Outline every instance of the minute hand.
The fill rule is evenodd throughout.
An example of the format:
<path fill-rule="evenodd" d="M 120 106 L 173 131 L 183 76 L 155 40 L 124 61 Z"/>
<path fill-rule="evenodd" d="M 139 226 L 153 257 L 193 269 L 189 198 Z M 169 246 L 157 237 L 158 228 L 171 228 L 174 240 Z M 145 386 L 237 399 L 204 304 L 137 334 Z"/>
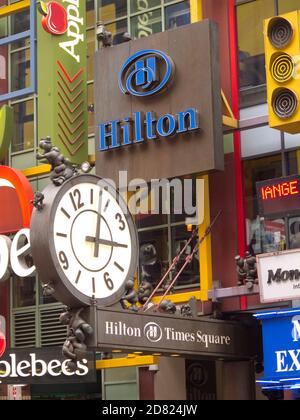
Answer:
<path fill-rule="evenodd" d="M 86 241 L 99 244 L 100 245 L 104 245 L 114 247 L 124 248 L 128 248 L 128 245 L 126 244 L 121 244 L 116 242 L 103 239 L 97 239 L 94 237 L 88 237 L 90 236 L 86 237 Z"/>

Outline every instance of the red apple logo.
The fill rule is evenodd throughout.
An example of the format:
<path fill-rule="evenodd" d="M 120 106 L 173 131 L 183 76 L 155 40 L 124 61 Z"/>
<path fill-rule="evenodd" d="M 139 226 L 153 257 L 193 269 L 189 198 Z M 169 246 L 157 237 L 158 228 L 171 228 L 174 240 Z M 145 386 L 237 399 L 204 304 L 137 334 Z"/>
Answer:
<path fill-rule="evenodd" d="M 3 333 L 1 331 L 0 334 L 0 359 L 5 352 L 6 348 L 6 339 Z"/>
<path fill-rule="evenodd" d="M 44 15 L 42 19 L 42 25 L 45 31 L 53 35 L 62 35 L 67 32 L 68 26 L 68 20 L 67 13 L 64 7 L 60 4 L 54 1 L 52 1 L 45 3 L 41 0 L 39 7 L 39 11 Z"/>

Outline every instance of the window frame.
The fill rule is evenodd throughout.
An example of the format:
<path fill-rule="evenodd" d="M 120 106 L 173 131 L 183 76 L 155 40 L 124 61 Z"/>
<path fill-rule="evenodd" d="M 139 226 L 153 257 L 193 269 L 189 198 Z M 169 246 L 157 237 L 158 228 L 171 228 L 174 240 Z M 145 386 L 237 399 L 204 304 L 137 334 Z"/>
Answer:
<path fill-rule="evenodd" d="M 36 28 L 36 1 L 30 1 L 30 29 L 14 35 L 10 35 L 0 40 L 0 46 L 9 46 L 13 43 L 29 38 L 30 42 L 30 86 L 26 88 L 21 89 L 5 94 L 0 95 L 0 102 L 4 102 L 17 99 L 27 95 L 35 94 L 36 90 Z M 13 11 L 9 12 L 11 6 L 2 7 L 5 14 L 5 7 L 8 11 L 7 16 L 20 12 L 23 9 L 19 8 L 13 9 Z"/>

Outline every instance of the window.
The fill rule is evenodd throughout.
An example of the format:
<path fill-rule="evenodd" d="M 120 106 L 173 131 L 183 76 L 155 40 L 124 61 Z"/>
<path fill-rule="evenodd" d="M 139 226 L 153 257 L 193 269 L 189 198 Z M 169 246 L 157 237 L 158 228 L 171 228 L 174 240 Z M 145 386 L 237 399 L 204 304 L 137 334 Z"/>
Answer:
<path fill-rule="evenodd" d="M 14 100 L 23 96 L 34 93 L 36 89 L 35 71 L 36 63 L 35 51 L 36 47 L 35 36 L 35 22 L 36 18 L 35 7 L 35 2 L 30 2 L 30 9 L 23 11 L 17 11 L 6 18 L 1 19 L 1 34 L 0 45 L 2 57 L 6 60 L 4 47 L 8 48 L 11 55 L 11 66 L 10 83 L 6 90 L 1 89 L 0 101 Z M 16 0 L 9 3 L 18 3 Z"/>
<path fill-rule="evenodd" d="M 266 82 L 265 71 L 264 42 L 263 31 L 263 20 L 276 15 L 277 13 L 282 14 L 300 9 L 300 0 L 294 0 L 237 0 L 238 45 L 239 45 L 240 88 L 241 102 L 242 107 L 263 103 L 266 99 L 266 90 L 265 86 Z"/>
<path fill-rule="evenodd" d="M 256 182 L 282 177 L 282 163 L 281 154 L 250 160 L 244 162 L 244 167 L 246 194 L 247 218 L 247 244 L 250 250 L 254 255 L 268 252 L 281 251 L 286 249 L 286 242 L 285 219 L 273 219 L 261 218 L 259 214 L 257 193 L 256 192 Z"/>
<path fill-rule="evenodd" d="M 131 401 L 139 399 L 139 376 L 137 368 L 120 368 L 116 369 L 104 369 L 102 376 L 102 390 L 103 400 L 124 400 Z"/>
<path fill-rule="evenodd" d="M 145 280 L 151 283 L 155 287 L 166 273 L 175 257 L 183 251 L 176 266 L 171 272 L 164 285 L 169 284 L 179 273 L 184 264 L 186 259 L 192 252 L 197 241 L 197 237 L 192 241 L 187 244 L 193 233 L 188 231 L 186 222 L 186 218 L 191 216 L 185 214 L 185 210 L 191 213 L 191 208 L 186 209 L 182 204 L 182 209 L 175 206 L 181 207 L 174 196 L 174 191 L 171 187 L 170 194 L 170 214 L 151 214 L 144 211 L 136 216 L 136 221 L 139 234 L 139 254 L 140 258 L 139 265 L 139 282 Z M 191 263 L 187 265 L 176 281 L 175 288 L 199 287 L 200 267 L 199 256 L 197 252 Z M 193 191 L 194 195 L 192 201 L 188 206 L 196 203 L 196 198 L 195 196 L 196 186 L 194 182 Z M 159 197 L 160 205 L 152 203 L 153 208 L 158 208 L 162 206 L 162 196 Z M 167 205 L 164 200 L 165 207 Z"/>
<path fill-rule="evenodd" d="M 141 38 L 169 29 L 184 25 L 190 23 L 190 3 L 188 0 L 184 1 L 150 0 L 98 0 L 98 20 L 102 21 L 106 24 L 107 30 L 111 31 L 114 37 L 114 44 L 122 43 L 123 39 L 122 37 L 125 32 L 129 32 L 132 38 Z"/>
<path fill-rule="evenodd" d="M 18 152 L 23 150 L 32 149 L 34 146 L 34 100 L 28 100 L 13 105 L 14 113 L 14 134 L 12 146 L 12 152 Z"/>
<path fill-rule="evenodd" d="M 239 60 L 240 76 L 241 101 L 242 105 L 252 105 L 253 98 L 257 104 L 265 101 L 265 91 L 264 86 L 266 82 L 265 69 L 264 43 L 263 30 L 263 20 L 276 14 L 274 0 L 256 0 L 249 2 L 239 2 L 237 9 L 238 35 Z"/>
<path fill-rule="evenodd" d="M 36 302 L 36 277 L 23 278 L 15 277 L 13 279 L 14 290 L 13 291 L 13 302 L 15 308 L 21 308 L 26 307 L 35 306 Z"/>

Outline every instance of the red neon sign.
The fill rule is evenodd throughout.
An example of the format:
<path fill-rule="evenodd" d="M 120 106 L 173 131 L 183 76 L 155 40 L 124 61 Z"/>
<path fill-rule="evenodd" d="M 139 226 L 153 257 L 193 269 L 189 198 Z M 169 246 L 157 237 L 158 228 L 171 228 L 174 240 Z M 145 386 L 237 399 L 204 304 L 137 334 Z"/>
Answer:
<path fill-rule="evenodd" d="M 31 203 L 34 197 L 34 194 L 31 186 L 27 178 L 19 171 L 9 167 L 4 166 L 0 166 L 0 201 L 1 205 L 0 212 L 0 233 L 4 234 L 8 233 L 12 233 L 22 228 L 28 228 L 30 225 L 31 215 L 33 207 Z M 20 213 L 20 221 L 16 216 Z"/>
<path fill-rule="evenodd" d="M 300 175 L 295 175 L 293 176 L 270 180 L 257 183 L 257 189 L 260 213 L 261 216 L 283 216 L 291 214 L 300 214 Z"/>
<path fill-rule="evenodd" d="M 281 183 L 270 186 L 262 187 L 261 190 L 262 198 L 263 200 L 267 200 L 297 195 L 300 193 L 299 188 L 299 181 L 297 180 L 293 180 L 295 181 L 285 182 Z"/>

